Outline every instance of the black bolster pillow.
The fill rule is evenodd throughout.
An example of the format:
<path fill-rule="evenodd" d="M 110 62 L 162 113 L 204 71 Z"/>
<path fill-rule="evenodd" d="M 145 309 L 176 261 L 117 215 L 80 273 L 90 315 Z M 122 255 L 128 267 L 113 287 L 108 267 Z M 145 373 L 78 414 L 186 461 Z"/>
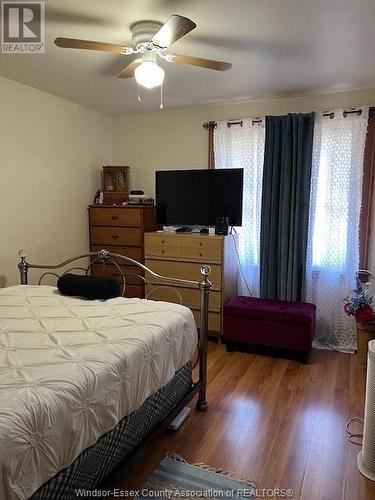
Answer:
<path fill-rule="evenodd" d="M 114 279 L 109 277 L 92 276 L 74 275 L 76 274 L 67 273 L 59 278 L 57 284 L 57 288 L 62 295 L 83 297 L 87 299 L 100 299 L 104 300 L 117 297 L 121 295 L 121 290 L 120 283 Z"/>

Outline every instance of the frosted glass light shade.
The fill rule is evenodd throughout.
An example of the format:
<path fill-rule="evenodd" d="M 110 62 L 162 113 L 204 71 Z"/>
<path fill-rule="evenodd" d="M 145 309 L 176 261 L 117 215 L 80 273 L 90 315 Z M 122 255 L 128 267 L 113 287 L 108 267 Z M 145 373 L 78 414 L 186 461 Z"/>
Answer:
<path fill-rule="evenodd" d="M 145 61 L 135 68 L 134 75 L 136 80 L 138 84 L 149 89 L 153 88 L 162 84 L 164 80 L 165 73 L 163 69 L 154 62 L 152 61 Z"/>

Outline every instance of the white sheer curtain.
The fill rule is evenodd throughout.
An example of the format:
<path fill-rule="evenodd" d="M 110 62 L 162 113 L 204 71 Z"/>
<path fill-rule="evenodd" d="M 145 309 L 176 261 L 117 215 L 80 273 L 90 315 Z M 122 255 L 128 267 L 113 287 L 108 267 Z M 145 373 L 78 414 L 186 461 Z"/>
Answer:
<path fill-rule="evenodd" d="M 227 126 L 227 121 L 218 122 L 214 134 L 215 168 L 244 168 L 243 214 L 242 227 L 238 228 L 239 236 L 238 252 L 241 264 L 241 268 L 239 288 L 239 295 L 254 295 L 259 296 L 259 267 L 260 263 L 259 254 L 261 207 L 262 191 L 262 178 L 264 155 L 265 129 L 264 118 L 258 124 L 249 119 L 242 119 L 242 125 Z"/>
<path fill-rule="evenodd" d="M 343 314 L 343 299 L 353 287 L 355 275 L 359 264 L 359 225 L 362 193 L 363 159 L 368 117 L 368 108 L 363 108 L 360 115 L 353 113 L 344 117 L 342 109 L 335 111 L 333 119 L 318 114 L 315 122 L 309 233 L 307 267 L 307 300 L 317 305 L 317 320 L 315 342 L 316 347 L 326 347 L 350 352 L 356 348 L 355 333 L 355 322 Z"/>

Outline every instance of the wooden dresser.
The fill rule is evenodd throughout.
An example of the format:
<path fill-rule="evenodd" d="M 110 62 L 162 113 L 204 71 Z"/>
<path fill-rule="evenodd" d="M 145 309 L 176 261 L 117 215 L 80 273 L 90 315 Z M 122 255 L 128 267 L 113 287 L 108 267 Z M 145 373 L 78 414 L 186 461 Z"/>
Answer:
<path fill-rule="evenodd" d="M 222 236 L 217 235 L 211 236 L 205 234 L 152 232 L 145 234 L 145 265 L 157 273 L 168 276 L 190 280 L 201 280 L 200 268 L 202 264 L 209 264 L 211 268 L 210 280 L 213 284 L 213 288 L 210 294 L 209 305 L 209 330 L 211 334 L 221 336 L 223 319 L 223 305 L 233 296 L 237 295 L 237 286 L 238 270 L 235 245 L 236 235 Z M 200 319 L 200 293 L 198 289 L 180 286 L 176 287 L 182 298 L 183 304 L 191 308 L 198 326 Z M 152 292 L 149 298 L 155 300 L 164 300 L 179 303 L 179 295 L 171 288 L 161 288 Z M 158 280 L 151 277 L 150 282 L 154 285 L 158 284 Z M 146 296 L 151 287 L 146 286 Z"/>
<path fill-rule="evenodd" d="M 90 251 L 98 251 L 104 248 L 115 253 L 130 257 L 144 264 L 144 232 L 155 229 L 155 208 L 151 207 L 129 206 L 95 205 L 89 207 L 90 245 Z M 144 297 L 144 285 L 142 280 L 135 276 L 126 277 L 126 291 L 125 295 L 128 297 Z M 104 275 L 116 278 L 122 283 L 122 278 L 116 267 L 112 265 L 105 266 Z M 126 273 L 143 274 L 139 268 L 130 266 L 124 266 L 122 261 L 118 262 L 122 264 L 121 269 Z M 97 275 L 103 275 L 102 265 L 93 265 L 92 274 Z"/>

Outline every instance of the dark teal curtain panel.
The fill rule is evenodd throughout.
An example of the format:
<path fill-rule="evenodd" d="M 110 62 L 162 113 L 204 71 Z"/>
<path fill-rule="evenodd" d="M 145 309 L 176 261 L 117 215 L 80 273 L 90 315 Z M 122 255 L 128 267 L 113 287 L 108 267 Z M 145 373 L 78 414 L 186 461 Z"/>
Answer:
<path fill-rule="evenodd" d="M 263 179 L 260 248 L 260 293 L 262 298 L 296 301 L 305 300 L 305 278 L 311 175 L 314 120 L 314 113 L 308 114 L 289 114 L 285 116 L 267 116 Z"/>

